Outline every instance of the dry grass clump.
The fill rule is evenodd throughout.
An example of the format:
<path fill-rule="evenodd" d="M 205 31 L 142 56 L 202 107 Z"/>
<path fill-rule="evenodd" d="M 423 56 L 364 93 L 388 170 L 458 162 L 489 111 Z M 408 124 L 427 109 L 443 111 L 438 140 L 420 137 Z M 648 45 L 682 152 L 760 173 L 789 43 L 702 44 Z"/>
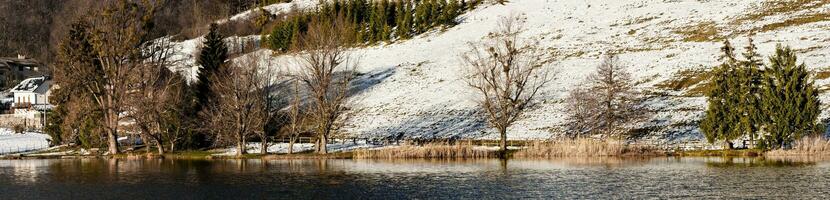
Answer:
<path fill-rule="evenodd" d="M 701 22 L 696 24 L 675 29 L 674 33 L 682 36 L 684 42 L 705 42 L 718 41 L 723 38 L 719 35 L 719 31 L 716 23 L 711 21 L 707 21 L 705 22 Z"/>
<path fill-rule="evenodd" d="M 446 144 L 428 144 L 420 146 L 414 145 L 405 145 L 397 147 L 370 150 L 368 149 L 361 149 L 354 151 L 353 157 L 356 159 L 410 159 L 433 158 L 449 159 L 454 158 L 493 158 L 498 157 L 497 151 L 478 148 L 474 148 L 473 144 L 456 144 L 452 145 Z"/>
<path fill-rule="evenodd" d="M 792 13 L 805 10 L 811 10 L 820 8 L 829 3 L 830 3 L 830 0 L 779 0 L 777 1 L 769 1 L 763 2 L 756 8 L 752 11 L 748 13 L 744 16 L 733 21 L 732 24 L 741 24 L 748 21 L 757 21 L 761 20 L 765 17 L 775 15 L 777 14 Z"/>
<path fill-rule="evenodd" d="M 701 70 L 688 69 L 677 72 L 671 79 L 662 82 L 655 85 L 658 88 L 676 91 L 681 91 L 686 90 L 686 95 L 691 96 L 704 96 L 709 89 L 709 84 L 706 84 L 713 74 L 711 71 Z"/>
<path fill-rule="evenodd" d="M 530 146 L 515 153 L 513 157 L 528 158 L 544 158 L 567 157 L 589 157 L 612 156 L 618 156 L 622 155 L 628 151 L 627 147 L 622 141 L 612 140 L 599 140 L 583 138 L 578 139 L 567 139 L 544 142 L 536 142 Z"/>
<path fill-rule="evenodd" d="M 760 32 L 772 31 L 778 29 L 793 26 L 797 26 L 817 22 L 825 21 L 830 20 L 830 14 L 824 13 L 818 13 L 814 14 L 790 18 L 782 22 L 774 23 L 765 25 L 760 28 Z"/>
<path fill-rule="evenodd" d="M 816 155 L 830 155 L 830 140 L 824 137 L 805 137 L 801 139 L 794 142 L 792 149 L 784 150 L 775 150 L 764 153 L 769 156 L 793 156 Z"/>

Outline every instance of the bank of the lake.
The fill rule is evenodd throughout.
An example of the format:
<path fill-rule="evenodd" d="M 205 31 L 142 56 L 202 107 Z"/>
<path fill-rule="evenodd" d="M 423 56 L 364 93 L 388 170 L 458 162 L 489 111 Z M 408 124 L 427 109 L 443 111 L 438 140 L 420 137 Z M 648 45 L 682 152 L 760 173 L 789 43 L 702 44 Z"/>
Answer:
<path fill-rule="evenodd" d="M 151 158 L 184 159 L 264 159 L 268 160 L 287 159 L 438 159 L 504 158 L 537 159 L 555 159 L 565 157 L 707 157 L 711 156 L 722 157 L 807 156 L 830 156 L 830 141 L 824 138 L 807 138 L 796 141 L 790 149 L 769 151 L 757 149 L 687 150 L 676 148 L 662 148 L 658 146 L 646 145 L 616 140 L 600 140 L 583 138 L 575 139 L 524 142 L 522 146 L 509 146 L 507 151 L 503 153 L 495 146 L 486 145 L 482 142 L 476 143 L 470 142 L 440 143 L 380 145 L 365 143 L 345 143 L 329 144 L 329 154 L 318 154 L 313 152 L 313 144 L 301 143 L 293 145 L 294 153 L 289 154 L 287 143 L 273 143 L 268 145 L 267 154 L 263 155 L 261 145 L 255 141 L 246 145 L 246 153 L 240 156 L 237 149 L 233 147 L 204 150 L 194 150 L 167 152 L 160 156 L 156 149 L 144 147 L 131 147 L 124 153 L 109 155 L 99 149 L 87 149 L 64 146 L 51 147 L 24 153 L 0 155 L 0 159 L 71 159 L 94 158 L 139 159 Z"/>

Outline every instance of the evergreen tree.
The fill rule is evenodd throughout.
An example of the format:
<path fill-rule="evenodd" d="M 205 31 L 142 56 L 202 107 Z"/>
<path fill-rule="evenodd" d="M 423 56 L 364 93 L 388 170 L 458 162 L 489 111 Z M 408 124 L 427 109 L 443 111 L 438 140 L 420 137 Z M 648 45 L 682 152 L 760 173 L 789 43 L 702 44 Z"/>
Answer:
<path fill-rule="evenodd" d="M 425 9 L 425 14 L 423 22 L 423 27 L 422 29 L 424 32 L 431 28 L 434 24 L 437 18 L 435 15 L 436 14 L 436 10 L 437 4 L 435 0 L 426 0 L 424 1 Z"/>
<path fill-rule="evenodd" d="M 53 67 L 53 81 L 62 87 L 53 89 L 50 102 L 56 106 L 52 111 L 48 111 L 47 123 L 43 131 L 51 136 L 53 145 L 73 143 L 80 144 L 90 144 L 89 140 L 105 141 L 103 138 L 79 138 L 78 133 L 92 132 L 92 129 L 98 129 L 102 127 L 99 123 L 92 123 L 85 127 L 79 126 L 83 121 L 88 120 L 98 122 L 102 120 L 97 109 L 88 102 L 94 101 L 88 91 L 83 89 L 91 79 L 99 79 L 104 76 L 96 58 L 97 56 L 90 41 L 89 24 L 83 21 L 71 23 L 68 35 L 59 43 L 58 56 L 58 64 Z M 94 144 L 83 147 L 100 147 Z"/>
<path fill-rule="evenodd" d="M 820 102 L 818 98 L 818 89 L 814 87 L 814 82 L 809 76 L 805 64 L 798 65 L 795 53 L 788 47 L 784 48 L 779 45 L 776 49 L 776 54 L 769 58 L 770 66 L 764 70 L 763 83 L 761 90 L 761 106 L 765 117 L 763 126 L 766 133 L 761 142 L 767 148 L 782 148 L 802 136 L 815 134 L 821 131 L 822 127 L 818 122 L 818 117 L 820 113 Z"/>
<path fill-rule="evenodd" d="M 482 3 L 482 1 L 480 0 L 470 0 L 468 5 L 467 8 L 469 10 L 475 9 L 476 7 Z"/>
<path fill-rule="evenodd" d="M 429 17 L 428 13 L 430 8 L 429 9 L 428 2 L 425 0 L 415 4 L 415 14 L 413 22 L 414 30 L 415 28 L 415 33 L 421 33 L 425 32 L 427 27 L 428 27 L 428 22 Z"/>
<path fill-rule="evenodd" d="M 217 24 L 214 23 L 210 25 L 209 33 L 205 36 L 205 40 L 197 58 L 197 64 L 199 65 L 198 80 L 196 87 L 197 91 L 197 110 L 203 109 L 213 96 L 210 90 L 212 84 L 210 78 L 221 72 L 222 67 L 228 58 L 228 49 L 224 43 L 223 36 L 219 33 Z"/>
<path fill-rule="evenodd" d="M 395 28 L 396 26 L 395 34 L 397 38 L 402 38 L 403 34 L 405 30 L 404 27 L 404 15 L 408 13 L 404 11 L 406 3 L 402 1 L 396 4 L 395 21 Z"/>
<path fill-rule="evenodd" d="M 456 0 L 450 0 L 450 1 L 447 6 L 444 10 L 444 19 L 442 23 L 445 25 L 455 25 L 455 19 L 459 14 L 459 2 Z"/>
<path fill-rule="evenodd" d="M 705 118 L 701 121 L 700 127 L 709 142 L 713 143 L 717 140 L 723 140 L 728 148 L 733 148 L 731 141 L 745 134 L 740 124 L 744 116 L 742 112 L 738 107 L 742 102 L 741 99 L 742 95 L 737 95 L 740 85 L 738 63 L 735 57 L 734 49 L 727 39 L 721 50 L 723 53 L 721 59 L 724 63 L 717 67 L 712 71 L 713 75 L 710 81 L 709 90 L 707 94 L 708 100 L 708 107 Z"/>
<path fill-rule="evenodd" d="M 397 21 L 396 16 L 397 18 L 398 6 L 402 3 L 398 1 L 389 1 L 388 4 L 386 12 L 386 25 L 390 27 L 390 29 L 396 25 Z"/>
<path fill-rule="evenodd" d="M 273 26 L 271 33 L 266 37 L 265 42 L 269 48 L 275 51 L 284 52 L 288 51 L 292 41 L 295 25 L 296 19 L 294 19 L 281 22 Z"/>
<path fill-rule="evenodd" d="M 406 2 L 404 8 L 404 12 L 402 13 L 403 17 L 402 21 L 402 25 L 398 27 L 399 31 L 399 37 L 402 38 L 406 39 L 411 38 L 413 30 L 413 18 L 414 20 L 413 11 L 413 4 L 409 2 Z"/>
<path fill-rule="evenodd" d="M 392 4 L 387 0 L 382 0 L 381 4 L 383 8 L 383 16 L 381 16 L 382 24 L 382 29 L 381 38 L 380 40 L 384 41 L 388 41 L 390 38 L 392 27 L 390 26 L 394 25 L 394 11 L 395 13 L 394 5 Z"/>
<path fill-rule="evenodd" d="M 764 64 L 760 61 L 761 56 L 757 54 L 757 48 L 753 42 L 754 41 L 750 38 L 744 53 L 743 53 L 745 60 L 740 63 L 740 67 L 738 72 L 739 84 L 737 85 L 738 89 L 738 93 L 740 96 L 741 102 L 737 107 L 743 115 L 740 120 L 741 132 L 747 133 L 751 140 L 757 139 L 757 134 L 760 128 L 759 124 L 763 116 L 760 110 L 761 109 L 759 104 L 760 100 L 759 93 L 761 78 L 761 72 L 760 67 Z"/>
<path fill-rule="evenodd" d="M 450 16 L 448 16 L 446 12 L 447 10 L 447 1 L 445 0 L 436 0 L 438 1 L 434 4 L 433 11 L 434 24 L 439 25 L 446 23 L 446 22 Z"/>
<path fill-rule="evenodd" d="M 371 16 L 369 22 L 369 36 L 370 34 L 369 42 L 370 44 L 379 41 L 383 41 L 388 37 L 384 35 L 388 33 L 388 29 L 386 26 L 386 9 L 388 2 L 385 0 L 372 4 L 372 9 Z"/>

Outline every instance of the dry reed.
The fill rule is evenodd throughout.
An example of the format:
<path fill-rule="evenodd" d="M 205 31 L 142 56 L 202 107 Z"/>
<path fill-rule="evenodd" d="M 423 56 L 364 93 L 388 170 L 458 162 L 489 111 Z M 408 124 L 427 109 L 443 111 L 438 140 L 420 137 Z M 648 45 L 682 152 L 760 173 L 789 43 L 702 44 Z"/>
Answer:
<path fill-rule="evenodd" d="M 471 144 L 456 144 L 452 145 L 446 144 L 427 144 L 422 146 L 410 145 L 405 145 L 396 147 L 377 149 L 361 149 L 354 151 L 353 157 L 357 159 L 411 159 L 434 158 L 448 159 L 463 158 L 493 158 L 498 156 L 497 152 L 493 150 L 489 150 L 481 148 L 476 148 Z"/>
<path fill-rule="evenodd" d="M 599 140 L 583 138 L 577 139 L 565 139 L 541 142 L 535 142 L 528 147 L 518 151 L 514 155 L 514 157 L 521 158 L 545 158 L 568 157 L 590 157 L 613 156 L 620 156 L 627 152 L 634 152 L 634 149 L 629 149 L 629 147 L 621 141 L 613 140 Z M 637 151 L 644 151 L 637 149 Z"/>
<path fill-rule="evenodd" d="M 798 140 L 793 143 L 792 149 L 784 150 L 779 149 L 770 151 L 765 153 L 766 156 L 797 156 L 820 155 L 825 156 L 830 155 L 830 140 L 824 137 L 805 137 L 799 140 Z"/>

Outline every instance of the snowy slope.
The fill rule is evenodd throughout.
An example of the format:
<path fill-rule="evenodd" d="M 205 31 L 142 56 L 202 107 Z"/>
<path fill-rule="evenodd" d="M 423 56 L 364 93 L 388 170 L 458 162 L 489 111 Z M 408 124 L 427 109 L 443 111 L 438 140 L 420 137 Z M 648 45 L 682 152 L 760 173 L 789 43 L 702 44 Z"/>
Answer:
<path fill-rule="evenodd" d="M 272 14 L 277 15 L 296 9 L 305 9 L 314 7 L 320 0 L 292 0 L 291 2 L 285 3 L 280 3 L 263 6 L 262 9 Z M 228 19 L 232 21 L 249 19 L 254 17 L 257 13 L 258 8 L 256 9 L 250 10 L 234 15 Z M 217 23 L 224 23 L 228 20 L 221 20 Z"/>
<path fill-rule="evenodd" d="M 353 50 L 353 54 L 361 58 L 360 72 L 366 74 L 358 78 L 358 91 L 351 99 L 349 105 L 351 109 L 342 131 L 344 135 L 376 138 L 394 136 L 413 138 L 453 137 L 474 138 L 496 138 L 496 132 L 486 128 L 485 121 L 476 115 L 479 111 L 472 99 L 476 95 L 465 84 L 465 72 L 458 55 L 467 50 L 467 43 L 481 40 L 494 28 L 502 16 L 521 15 L 527 29 L 523 36 L 540 42 L 558 59 L 546 67 L 558 73 L 553 82 L 544 88 L 538 104 L 520 121 L 510 129 L 508 137 L 512 139 L 544 139 L 561 135 L 561 126 L 563 122 L 562 99 L 570 88 L 578 84 L 599 64 L 602 53 L 608 51 L 618 52 L 620 59 L 642 83 L 641 89 L 668 95 L 655 97 L 648 101 L 650 107 L 660 110 L 648 125 L 657 127 L 646 139 L 656 142 L 673 143 L 703 140 L 694 123 L 699 118 L 706 103 L 703 97 L 681 97 L 682 91 L 665 91 L 653 85 L 672 78 L 676 72 L 691 69 L 704 69 L 717 64 L 721 41 L 715 38 L 729 38 L 739 50 L 745 46 L 750 31 L 756 32 L 754 38 L 762 55 L 769 55 L 779 43 L 790 45 L 799 51 L 800 59 L 814 70 L 830 66 L 830 49 L 827 45 L 830 38 L 830 21 L 821 21 L 782 27 L 766 31 L 757 31 L 766 25 L 783 22 L 788 17 L 796 17 L 830 11 L 830 4 L 825 0 L 816 0 L 813 6 L 795 10 L 780 10 L 770 13 L 765 12 L 765 1 L 751 0 L 621 0 L 617 1 L 595 0 L 514 0 L 504 5 L 491 5 L 483 6 L 460 17 L 461 24 L 443 31 L 434 31 L 409 40 Z M 682 32 L 701 27 L 708 23 L 718 30 L 709 40 L 691 41 Z M 292 55 L 276 57 L 271 65 L 290 72 Z M 818 80 L 819 86 L 826 85 L 828 81 Z M 830 102 L 830 96 L 823 95 L 824 102 Z M 266 49 L 258 54 L 271 54 Z M 757 16 L 750 19 L 745 16 Z"/>

